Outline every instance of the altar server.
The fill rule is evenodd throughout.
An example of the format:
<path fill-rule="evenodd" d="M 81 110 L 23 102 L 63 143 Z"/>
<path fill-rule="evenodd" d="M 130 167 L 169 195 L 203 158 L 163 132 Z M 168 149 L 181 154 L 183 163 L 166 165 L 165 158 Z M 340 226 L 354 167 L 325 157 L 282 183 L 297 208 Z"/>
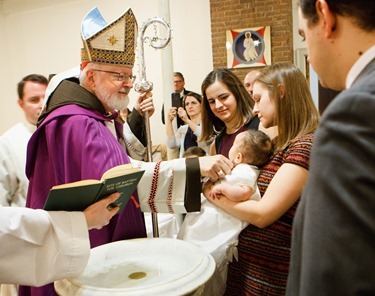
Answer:
<path fill-rule="evenodd" d="M 38 286 L 63 278 L 77 276 L 83 271 L 88 261 L 90 249 L 88 230 L 95 228 L 99 229 L 108 224 L 110 220 L 118 211 L 118 207 L 108 209 L 107 207 L 119 197 L 119 193 L 115 193 L 87 208 L 82 212 L 49 212 L 42 210 L 36 210 L 20 207 L 0 207 L 0 245 L 0 284 L 27 284 Z"/>

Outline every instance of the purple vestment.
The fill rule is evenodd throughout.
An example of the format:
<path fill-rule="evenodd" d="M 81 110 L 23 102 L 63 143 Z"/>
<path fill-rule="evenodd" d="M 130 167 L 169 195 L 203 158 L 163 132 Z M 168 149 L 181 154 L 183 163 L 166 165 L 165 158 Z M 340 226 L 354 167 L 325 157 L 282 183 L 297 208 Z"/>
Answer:
<path fill-rule="evenodd" d="M 105 124 L 109 119 L 95 110 L 86 109 L 75 105 L 67 105 L 56 109 L 47 116 L 32 137 L 28 146 L 26 173 L 30 181 L 26 206 L 35 209 L 43 208 L 45 202 L 50 189 L 55 185 L 86 179 L 100 179 L 103 173 L 110 168 L 121 164 L 125 164 L 130 162 L 125 150 L 120 144 Z M 130 201 L 122 213 L 113 217 L 108 225 L 99 230 L 90 230 L 90 242 L 92 247 L 119 240 L 146 237 L 144 218 L 142 212 Z M 19 295 L 54 295 L 53 284 L 38 288 L 22 287 Z"/>

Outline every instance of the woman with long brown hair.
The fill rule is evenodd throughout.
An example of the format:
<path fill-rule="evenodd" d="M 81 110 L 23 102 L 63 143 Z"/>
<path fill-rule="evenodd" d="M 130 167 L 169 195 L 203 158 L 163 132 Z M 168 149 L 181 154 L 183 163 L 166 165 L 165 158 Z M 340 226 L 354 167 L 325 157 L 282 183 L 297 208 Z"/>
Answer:
<path fill-rule="evenodd" d="M 221 154 L 228 157 L 228 152 L 232 145 L 237 134 L 249 128 L 257 130 L 259 125 L 258 117 L 254 117 L 252 110 L 252 99 L 242 83 L 236 75 L 229 70 L 220 68 L 209 73 L 204 80 L 201 87 L 203 96 L 201 113 L 202 121 L 202 130 L 201 141 L 208 141 L 218 132 L 215 140 L 211 147 L 210 155 Z"/>

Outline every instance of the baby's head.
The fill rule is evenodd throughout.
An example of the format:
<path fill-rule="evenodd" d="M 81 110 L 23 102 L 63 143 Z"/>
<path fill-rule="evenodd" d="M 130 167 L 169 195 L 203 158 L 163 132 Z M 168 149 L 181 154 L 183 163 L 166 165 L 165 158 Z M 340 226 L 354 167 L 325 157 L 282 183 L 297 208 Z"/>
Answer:
<path fill-rule="evenodd" d="M 183 155 L 184 158 L 190 158 L 206 156 L 206 153 L 204 149 L 200 147 L 196 146 L 191 146 L 193 147 L 190 147 L 186 150 L 185 151 Z"/>
<path fill-rule="evenodd" d="M 271 140 L 265 133 L 261 131 L 253 130 L 249 129 L 238 134 L 235 139 L 234 143 L 229 152 L 229 158 L 235 166 L 240 163 L 244 163 L 256 166 L 259 168 L 263 166 L 269 159 L 272 154 L 272 144 Z"/>

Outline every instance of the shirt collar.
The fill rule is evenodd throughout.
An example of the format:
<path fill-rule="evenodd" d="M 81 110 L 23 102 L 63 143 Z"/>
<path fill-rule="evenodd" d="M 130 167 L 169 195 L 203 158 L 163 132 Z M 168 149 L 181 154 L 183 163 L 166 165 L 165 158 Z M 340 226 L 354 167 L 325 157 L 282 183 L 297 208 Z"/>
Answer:
<path fill-rule="evenodd" d="M 184 95 L 185 89 L 183 88 L 184 89 L 180 92 L 178 93 L 180 93 L 180 97 L 183 97 Z"/>
<path fill-rule="evenodd" d="M 350 70 L 347 76 L 346 81 L 346 89 L 350 88 L 353 83 L 363 70 L 375 57 L 375 45 L 373 45 L 373 46 L 360 56 L 360 57 L 354 64 Z"/>
<path fill-rule="evenodd" d="M 36 125 L 31 123 L 28 121 L 27 120 L 25 117 L 23 121 L 24 125 L 29 132 L 34 133 L 37 127 Z"/>

